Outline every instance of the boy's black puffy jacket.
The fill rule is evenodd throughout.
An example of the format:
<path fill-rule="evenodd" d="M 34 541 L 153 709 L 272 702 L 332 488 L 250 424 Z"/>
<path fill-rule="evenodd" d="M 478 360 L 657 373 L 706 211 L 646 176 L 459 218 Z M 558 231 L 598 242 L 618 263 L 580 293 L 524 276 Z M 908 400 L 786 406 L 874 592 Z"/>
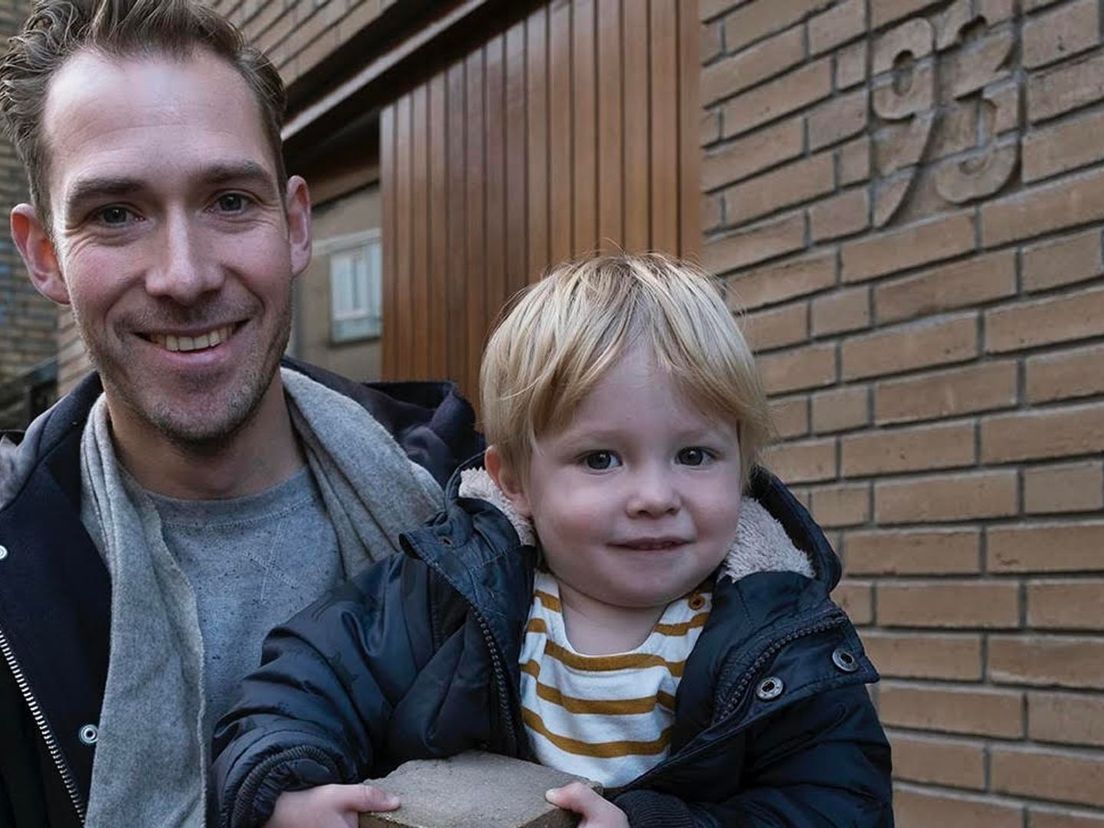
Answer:
<path fill-rule="evenodd" d="M 484 501 L 457 497 L 459 474 L 449 484 L 446 510 L 426 526 L 404 537 L 406 555 L 383 561 L 274 631 L 265 644 L 262 669 L 246 680 L 237 707 L 221 722 L 215 741 L 215 781 L 222 825 L 240 828 L 264 824 L 282 791 L 383 776 L 405 760 L 446 756 L 475 748 L 530 759 L 520 712 L 518 657 L 531 599 L 536 551 L 523 545 L 502 513 Z M 849 620 L 827 597 L 840 575 L 838 561 L 818 527 L 783 485 L 761 471 L 751 493 L 785 528 L 797 547 L 809 554 L 816 576 L 811 580 L 792 572 L 759 572 L 737 580 L 718 578 L 711 616 L 688 662 L 679 687 L 671 752 L 666 760 L 627 786 L 606 793 L 635 826 L 840 826 L 878 828 L 892 825 L 889 747 L 863 684 L 878 679 Z"/>

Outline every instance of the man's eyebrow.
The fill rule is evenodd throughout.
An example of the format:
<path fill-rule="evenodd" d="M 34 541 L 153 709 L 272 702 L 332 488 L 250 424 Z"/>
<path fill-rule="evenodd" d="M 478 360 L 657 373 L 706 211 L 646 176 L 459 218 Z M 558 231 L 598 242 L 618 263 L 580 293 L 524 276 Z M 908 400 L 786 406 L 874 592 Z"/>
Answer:
<path fill-rule="evenodd" d="M 65 201 L 70 213 L 77 212 L 82 205 L 89 202 L 126 196 L 146 189 L 148 185 L 139 179 L 125 176 L 94 176 L 79 180 L 73 185 Z M 262 190 L 270 197 L 277 197 L 276 187 L 271 174 L 261 165 L 252 161 L 214 163 L 202 171 L 199 178 L 206 186 L 235 183 L 247 183 Z"/>

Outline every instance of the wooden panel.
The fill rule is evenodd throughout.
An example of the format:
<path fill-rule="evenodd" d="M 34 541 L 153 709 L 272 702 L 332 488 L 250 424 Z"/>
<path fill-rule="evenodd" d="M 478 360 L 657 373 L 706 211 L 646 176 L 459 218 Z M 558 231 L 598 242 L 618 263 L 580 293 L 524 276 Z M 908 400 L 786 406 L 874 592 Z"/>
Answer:
<path fill-rule="evenodd" d="M 573 221 L 573 255 L 596 252 L 597 246 L 597 140 L 595 50 L 595 15 L 594 0 L 576 0 L 573 11 L 572 53 L 573 161 L 574 188 L 572 205 Z"/>
<path fill-rule="evenodd" d="M 526 109 L 525 22 L 520 22 L 510 29 L 506 38 L 505 124 L 506 132 L 505 172 L 506 176 L 506 298 L 511 296 L 528 282 L 527 247 L 526 175 L 527 171 L 526 132 Z"/>
<path fill-rule="evenodd" d="M 622 69 L 623 59 L 621 37 L 621 0 L 597 0 L 597 96 L 598 152 L 597 168 L 598 182 L 598 248 L 605 253 L 613 252 L 623 240 L 622 199 L 623 164 L 622 151 Z"/>
<path fill-rule="evenodd" d="M 650 129 L 649 110 L 650 79 L 648 66 L 649 56 L 649 4 L 643 0 L 630 0 L 623 5 L 624 85 L 623 113 L 624 135 L 624 231 L 623 246 L 627 252 L 643 252 L 651 247 L 650 161 L 649 134 Z"/>
<path fill-rule="evenodd" d="M 553 263 L 599 250 L 661 250 L 685 256 L 699 251 L 697 107 L 697 0 L 553 0 L 493 32 L 464 58 L 433 73 L 381 111 L 381 172 L 384 213 L 384 371 L 391 378 L 443 376 L 457 380 L 469 397 L 475 394 L 482 344 L 503 303 Z"/>
<path fill-rule="evenodd" d="M 526 20 L 526 84 L 527 106 L 526 116 L 528 157 L 527 161 L 528 253 L 528 279 L 534 282 L 551 259 L 549 243 L 549 161 L 548 58 L 549 50 L 547 8 L 541 7 Z"/>
<path fill-rule="evenodd" d="M 396 270 L 395 258 L 397 248 L 395 230 L 397 226 L 395 196 L 395 104 L 383 107 L 380 117 L 380 160 L 381 170 L 389 171 L 381 176 L 381 198 L 382 220 L 381 236 L 383 277 L 381 287 L 382 332 L 384 339 L 384 346 L 382 350 L 382 369 L 385 376 L 396 376 L 400 369 L 397 359 L 398 351 L 393 345 L 395 338 L 394 328 L 397 318 L 397 281 L 394 277 Z"/>

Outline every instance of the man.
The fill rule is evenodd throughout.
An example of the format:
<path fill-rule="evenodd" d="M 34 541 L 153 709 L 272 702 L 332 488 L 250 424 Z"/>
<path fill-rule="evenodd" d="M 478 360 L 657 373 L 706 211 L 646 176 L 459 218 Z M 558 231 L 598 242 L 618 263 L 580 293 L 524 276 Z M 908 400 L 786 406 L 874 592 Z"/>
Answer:
<path fill-rule="evenodd" d="M 310 258 L 310 203 L 305 181 L 284 174 L 279 133 L 285 95 L 277 73 L 224 19 L 189 0 L 41 0 L 0 67 L 0 110 L 28 173 L 32 202 L 12 209 L 11 231 L 37 289 L 59 304 L 70 306 L 97 372 L 0 452 L 0 825 L 198 825 L 204 823 L 209 735 L 244 675 L 257 665 L 262 635 L 365 563 L 397 549 L 397 534 L 434 512 L 442 483 L 458 462 L 479 449 L 468 406 L 447 387 L 370 388 L 300 365 L 280 364 L 290 329 L 291 283 Z"/>

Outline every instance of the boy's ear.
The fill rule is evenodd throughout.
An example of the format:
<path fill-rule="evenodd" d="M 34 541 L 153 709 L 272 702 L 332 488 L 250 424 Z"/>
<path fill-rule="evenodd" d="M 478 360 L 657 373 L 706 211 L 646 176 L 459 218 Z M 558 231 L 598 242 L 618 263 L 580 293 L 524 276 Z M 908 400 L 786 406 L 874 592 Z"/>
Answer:
<path fill-rule="evenodd" d="M 520 479 L 513 469 L 504 461 L 500 452 L 495 444 L 486 448 L 484 460 L 486 468 L 491 477 L 517 512 L 524 517 L 528 518 L 532 516 L 529 502 Z"/>
<path fill-rule="evenodd" d="M 26 265 L 32 282 L 39 292 L 56 303 L 66 305 L 70 303 L 69 293 L 62 274 L 54 246 L 33 207 L 28 204 L 20 204 L 12 209 L 10 216 L 10 226 L 12 238 Z"/>

